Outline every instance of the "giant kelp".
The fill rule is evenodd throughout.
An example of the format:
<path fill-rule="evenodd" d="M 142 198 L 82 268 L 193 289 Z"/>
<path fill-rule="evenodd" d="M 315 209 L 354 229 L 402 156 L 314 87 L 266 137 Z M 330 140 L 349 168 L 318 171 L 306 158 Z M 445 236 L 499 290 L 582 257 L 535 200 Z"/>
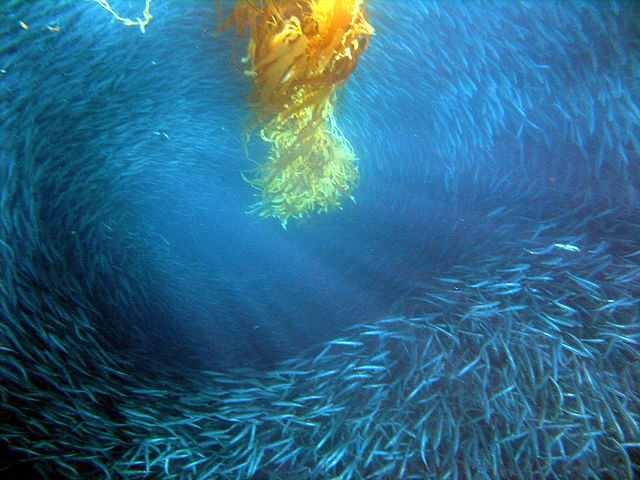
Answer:
<path fill-rule="evenodd" d="M 260 214 L 279 218 L 284 227 L 289 218 L 303 218 L 315 212 L 324 212 L 339 207 L 345 198 L 350 198 L 358 177 L 355 153 L 336 125 L 334 116 L 336 96 L 356 67 L 374 31 L 366 19 L 365 6 L 361 0 L 309 0 L 294 2 L 275 0 L 238 0 L 232 15 L 221 25 L 221 29 L 235 27 L 242 38 L 249 31 L 247 53 L 240 61 L 245 74 L 252 79 L 254 86 L 247 102 L 256 114 L 248 129 L 259 128 L 260 137 L 271 145 L 270 157 L 253 172 L 251 182 L 261 190 L 261 201 L 254 207 Z"/>

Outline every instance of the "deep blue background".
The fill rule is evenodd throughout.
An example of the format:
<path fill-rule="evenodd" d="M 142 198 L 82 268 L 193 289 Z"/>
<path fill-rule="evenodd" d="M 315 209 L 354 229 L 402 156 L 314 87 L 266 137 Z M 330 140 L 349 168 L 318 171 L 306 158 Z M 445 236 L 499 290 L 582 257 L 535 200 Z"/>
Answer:
<path fill-rule="evenodd" d="M 251 115 L 244 103 L 252 84 L 233 64 L 231 31 L 218 34 L 214 2 L 162 2 L 152 4 L 154 18 L 144 34 L 115 22 L 97 3 L 8 10 L 1 93 L 10 100 L 11 112 L 4 120 L 6 158 L 19 150 L 47 173 L 35 189 L 43 227 L 42 240 L 65 251 L 66 267 L 87 284 L 106 327 L 129 332 L 120 340 L 165 353 L 169 344 L 186 355 L 194 348 L 206 364 L 271 363 L 338 334 L 348 325 L 406 311 L 405 298 L 415 285 L 449 273 L 452 266 L 479 254 L 490 255 L 506 242 L 519 242 L 518 222 L 521 217 L 545 219 L 584 204 L 600 210 L 616 204 L 631 209 L 638 205 L 638 8 L 635 4 L 523 2 L 371 2 L 368 12 L 376 34 L 344 92 L 336 120 L 360 159 L 361 179 L 354 204 L 347 201 L 342 210 L 282 228 L 278 221 L 245 213 L 258 198 L 240 174 L 253 166 L 243 151 L 243 129 Z M 267 152 L 255 137 L 248 148 L 258 162 Z M 113 9 L 135 17 L 136 13 L 126 2 L 112 2 Z M 19 29 L 18 19 L 30 25 L 30 30 Z M 46 25 L 60 26 L 60 33 L 47 30 Z M 224 3 L 224 14 L 231 12 L 231 2 Z"/>

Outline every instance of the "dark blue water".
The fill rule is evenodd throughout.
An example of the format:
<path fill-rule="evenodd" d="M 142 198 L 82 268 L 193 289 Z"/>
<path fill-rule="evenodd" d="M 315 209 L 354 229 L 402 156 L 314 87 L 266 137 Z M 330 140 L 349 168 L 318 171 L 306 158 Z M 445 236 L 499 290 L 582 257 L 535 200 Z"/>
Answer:
<path fill-rule="evenodd" d="M 252 117 L 245 103 L 252 83 L 234 64 L 231 32 L 217 33 L 215 2 L 154 1 L 147 31 L 123 26 L 95 2 L 5 2 L 0 8 L 0 255 L 2 431 L 17 466 L 28 459 L 53 478 L 61 474 L 79 478 L 118 478 L 148 471 L 157 478 L 415 478 L 498 478 L 550 478 L 599 472 L 602 478 L 623 478 L 638 465 L 638 344 L 640 136 L 640 12 L 636 2 L 397 2 L 373 0 L 367 10 L 376 33 L 337 104 L 336 123 L 359 157 L 360 184 L 341 210 L 282 225 L 279 220 L 248 213 L 260 196 L 242 176 L 269 153 L 256 132 L 244 149 L 245 127 Z M 142 6 L 113 1 L 113 9 L 134 17 Z"/>

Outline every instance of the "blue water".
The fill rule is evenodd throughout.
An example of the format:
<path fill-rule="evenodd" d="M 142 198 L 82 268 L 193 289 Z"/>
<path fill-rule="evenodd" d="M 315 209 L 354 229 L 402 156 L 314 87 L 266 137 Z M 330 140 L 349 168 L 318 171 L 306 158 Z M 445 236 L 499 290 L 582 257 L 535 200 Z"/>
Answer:
<path fill-rule="evenodd" d="M 100 459 L 114 476 L 148 468 L 158 478 L 182 471 L 186 477 L 255 478 L 445 478 L 451 470 L 463 478 L 545 478 L 596 471 L 623 478 L 638 461 L 638 340 L 640 164 L 640 11 L 637 2 L 399 2 L 372 0 L 367 11 L 376 33 L 338 102 L 336 122 L 359 158 L 360 184 L 341 210 L 288 223 L 247 213 L 260 197 L 242 177 L 268 154 L 255 132 L 244 151 L 244 127 L 252 116 L 245 103 L 252 83 L 234 64 L 231 32 L 216 33 L 215 2 L 154 1 L 146 34 L 117 22 L 95 2 L 15 2 L 0 6 L 0 179 L 1 326 L 3 434 L 20 464 L 28 456 L 55 478 L 70 461 L 80 473 L 103 474 L 89 447 L 105 452 Z M 112 1 L 113 9 L 134 17 L 144 2 Z M 163 419 L 171 419 L 175 435 L 168 440 Z M 149 438 L 164 448 L 145 450 Z M 224 15 L 232 11 L 232 2 L 222 2 Z M 209 464 L 185 466 L 206 456 Z"/>

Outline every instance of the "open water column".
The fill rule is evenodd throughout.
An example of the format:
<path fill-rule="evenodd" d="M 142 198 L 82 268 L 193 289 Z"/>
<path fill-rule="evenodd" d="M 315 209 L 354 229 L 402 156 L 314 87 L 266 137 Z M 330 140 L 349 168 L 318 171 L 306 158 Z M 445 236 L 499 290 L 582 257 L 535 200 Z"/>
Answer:
<path fill-rule="evenodd" d="M 389 480 L 404 479 L 639 479 L 640 468 L 640 5 L 632 1 L 533 1 L 243 0 L 233 1 L 125 0 L 4 0 L 0 12 L 0 478 L 87 479 Z"/>

